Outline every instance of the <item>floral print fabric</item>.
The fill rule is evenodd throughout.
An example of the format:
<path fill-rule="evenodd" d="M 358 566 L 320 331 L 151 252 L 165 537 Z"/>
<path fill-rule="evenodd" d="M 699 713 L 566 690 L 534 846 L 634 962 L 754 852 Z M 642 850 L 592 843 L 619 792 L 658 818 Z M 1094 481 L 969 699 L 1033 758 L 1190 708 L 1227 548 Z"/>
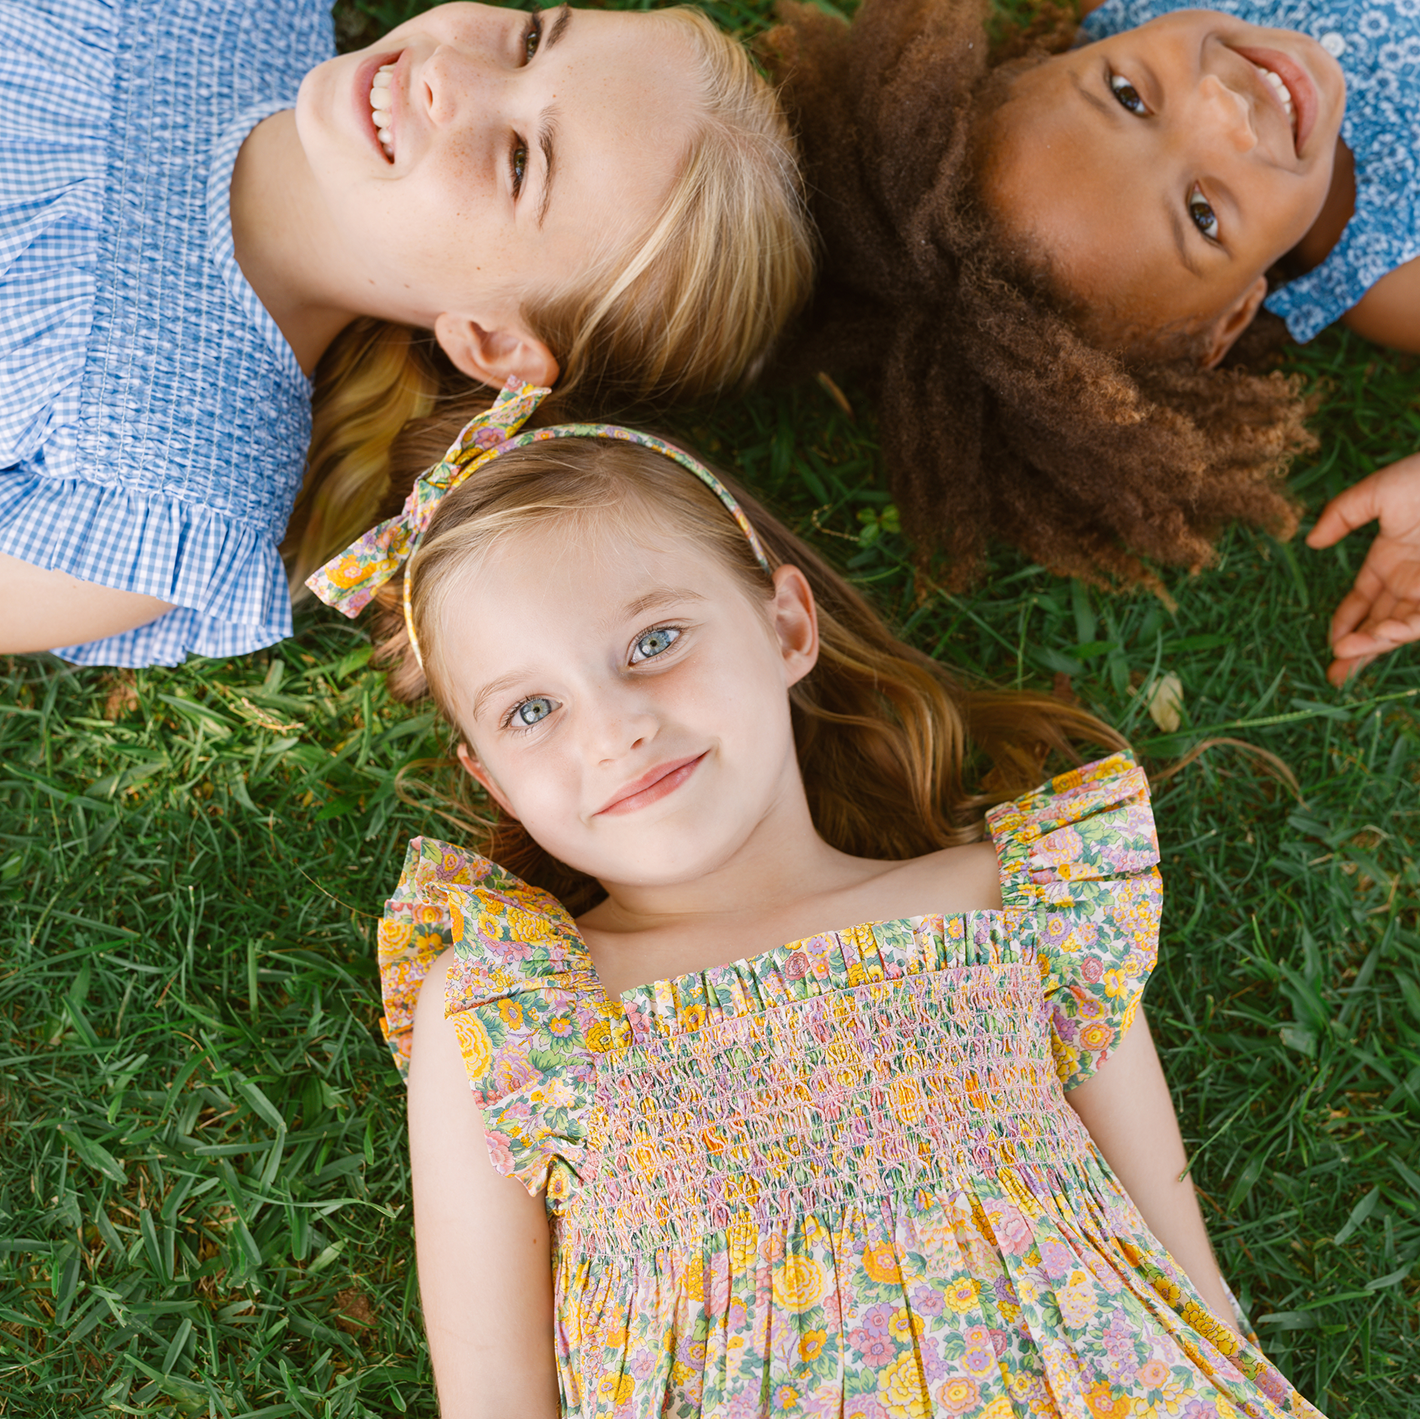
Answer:
<path fill-rule="evenodd" d="M 1123 755 L 1061 777 L 988 817 L 1002 867 L 1003 910 L 860 925 L 607 999 L 575 925 L 554 900 L 471 853 L 417 841 L 380 935 L 389 1033 L 399 1058 L 419 977 L 449 939 L 456 945 L 447 998 L 497 1168 L 545 1196 L 554 1243 L 557 1362 L 564 1412 L 603 1415 L 1316 1415 L 1254 1345 L 1239 1340 L 1212 1315 L 1134 1209 L 1064 1098 L 1123 1039 L 1155 957 L 1160 907 L 1157 849 L 1143 772 Z"/>

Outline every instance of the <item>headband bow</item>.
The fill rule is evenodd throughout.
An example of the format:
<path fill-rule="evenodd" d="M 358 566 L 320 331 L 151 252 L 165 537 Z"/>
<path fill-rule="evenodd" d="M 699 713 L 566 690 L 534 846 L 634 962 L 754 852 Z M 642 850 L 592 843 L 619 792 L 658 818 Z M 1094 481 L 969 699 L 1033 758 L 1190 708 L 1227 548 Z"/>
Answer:
<path fill-rule="evenodd" d="M 729 489 L 711 470 L 685 451 L 653 435 L 612 424 L 574 423 L 518 432 L 551 390 L 523 383 L 512 376 L 489 409 L 469 421 L 442 460 L 426 471 L 416 482 L 399 515 L 377 525 L 307 579 L 306 585 L 322 600 L 352 619 L 363 610 L 380 586 L 391 578 L 414 554 L 441 499 L 482 466 L 506 452 L 538 442 L 569 437 L 609 439 L 645 446 L 686 468 L 715 493 L 745 535 L 758 562 L 768 574 L 772 569 L 757 533 Z M 423 664 L 409 609 L 409 578 L 406 572 L 404 595 L 406 620 L 413 649 Z"/>

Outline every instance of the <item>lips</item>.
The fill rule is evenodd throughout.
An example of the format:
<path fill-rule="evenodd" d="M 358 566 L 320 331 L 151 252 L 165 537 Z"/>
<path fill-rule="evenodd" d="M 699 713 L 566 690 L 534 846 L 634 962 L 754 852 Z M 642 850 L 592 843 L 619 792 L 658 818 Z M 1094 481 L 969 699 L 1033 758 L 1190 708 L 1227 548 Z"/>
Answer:
<path fill-rule="evenodd" d="M 620 789 L 594 816 L 634 812 L 658 801 L 676 790 L 690 778 L 708 751 L 664 764 L 654 768 Z"/>
<path fill-rule="evenodd" d="M 1271 101 L 1275 102 L 1292 129 L 1294 153 L 1300 157 L 1317 120 L 1320 104 L 1316 83 L 1304 67 L 1290 56 L 1279 51 L 1266 49 L 1238 48 L 1235 52 L 1269 77 L 1263 80 Z M 1277 90 L 1275 81 L 1279 81 L 1285 89 L 1292 108 L 1290 116 L 1286 111 L 1286 104 Z"/>

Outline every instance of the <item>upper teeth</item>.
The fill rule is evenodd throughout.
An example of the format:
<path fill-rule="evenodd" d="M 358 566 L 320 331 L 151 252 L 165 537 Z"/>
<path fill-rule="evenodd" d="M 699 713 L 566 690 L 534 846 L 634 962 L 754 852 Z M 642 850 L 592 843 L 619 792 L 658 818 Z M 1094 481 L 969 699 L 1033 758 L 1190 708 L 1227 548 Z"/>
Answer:
<path fill-rule="evenodd" d="M 387 155 L 393 156 L 391 66 L 386 64 L 378 70 L 374 78 L 370 98 L 374 122 L 379 140 Z"/>
<path fill-rule="evenodd" d="M 1294 109 L 1289 90 L 1283 81 L 1276 73 L 1261 66 L 1255 64 L 1254 67 L 1261 76 L 1271 84 L 1281 101 L 1289 122 L 1294 119 Z"/>

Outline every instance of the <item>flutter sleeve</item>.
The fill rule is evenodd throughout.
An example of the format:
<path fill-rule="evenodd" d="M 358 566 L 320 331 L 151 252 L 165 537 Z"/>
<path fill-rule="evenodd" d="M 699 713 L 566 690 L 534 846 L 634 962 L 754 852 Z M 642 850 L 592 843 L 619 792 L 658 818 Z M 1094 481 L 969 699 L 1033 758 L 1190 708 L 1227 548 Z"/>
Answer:
<path fill-rule="evenodd" d="M 486 860 L 470 852 L 431 838 L 416 837 L 410 842 L 396 891 L 387 902 L 377 930 L 377 949 L 384 1013 L 380 1024 L 401 1076 L 408 1077 L 415 1008 L 423 981 L 437 957 L 454 942 L 447 894 L 451 888 L 471 886 Z"/>
<path fill-rule="evenodd" d="M 1066 1091 L 1080 1085 L 1104 1063 L 1132 1025 L 1142 993 L 1157 958 L 1162 895 L 1157 838 L 1145 773 L 1129 754 L 1118 754 L 1055 778 L 1034 793 L 994 808 L 987 817 L 1001 864 L 1004 906 L 1028 911 L 1022 933 L 1034 932 L 1036 957 L 1044 994 L 1052 1013 L 1052 1042 L 1058 1074 Z"/>
<path fill-rule="evenodd" d="M 565 909 L 550 895 L 492 865 L 470 888 L 449 894 L 456 958 L 448 976 L 446 1015 L 456 1027 L 472 1089 L 483 1110 L 489 1154 L 499 1172 L 517 1179 L 533 1196 L 545 1188 L 548 1211 L 557 1212 L 578 1186 L 594 1096 L 596 1054 L 629 1040 L 624 1010 L 606 999 L 581 935 Z"/>

